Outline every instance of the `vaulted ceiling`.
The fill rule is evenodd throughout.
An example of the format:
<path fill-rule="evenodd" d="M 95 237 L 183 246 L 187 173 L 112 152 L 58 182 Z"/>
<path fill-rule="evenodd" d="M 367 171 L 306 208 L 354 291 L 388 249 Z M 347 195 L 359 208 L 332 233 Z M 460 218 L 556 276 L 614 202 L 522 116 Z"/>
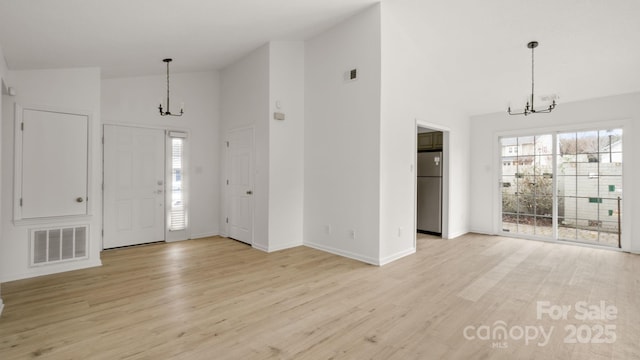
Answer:
<path fill-rule="evenodd" d="M 499 111 L 510 102 L 519 107 L 530 89 L 531 71 L 531 55 L 525 44 L 532 40 L 540 41 L 540 47 L 536 51 L 536 95 L 557 94 L 562 102 L 640 91 L 640 0 L 446 0 L 382 0 L 383 5 L 407 9 L 404 13 L 408 34 L 416 44 L 423 44 L 425 65 L 438 69 L 433 85 L 459 97 L 451 100 L 470 114 Z M 0 0 L 0 43 L 11 70 L 95 66 L 100 67 L 104 78 L 161 74 L 165 69 L 161 59 L 173 56 L 172 72 L 199 71 L 221 69 L 269 40 L 305 40 L 378 2 L 372 0 Z"/>
<path fill-rule="evenodd" d="M 172 70 L 177 72 L 210 70 L 220 68 L 270 40 L 302 40 L 329 27 L 375 3 L 375 0 L 19 0 L 0 0 L 0 43 L 11 70 L 29 69 L 100 66 L 104 77 L 121 77 L 162 73 L 165 68 L 161 60 L 167 57 L 173 57 Z"/>

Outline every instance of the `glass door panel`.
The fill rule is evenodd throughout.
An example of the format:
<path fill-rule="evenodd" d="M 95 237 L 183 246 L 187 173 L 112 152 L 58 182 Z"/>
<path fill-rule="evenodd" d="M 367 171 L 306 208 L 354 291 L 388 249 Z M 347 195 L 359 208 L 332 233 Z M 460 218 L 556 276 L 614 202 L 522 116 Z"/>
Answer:
<path fill-rule="evenodd" d="M 506 138 L 501 138 L 502 155 L 502 228 L 504 232 L 541 237 L 553 237 L 553 137 L 549 135 Z"/>
<path fill-rule="evenodd" d="M 622 197 L 622 129 L 605 130 L 563 133 L 557 134 L 559 153 L 557 157 L 558 191 L 558 239 L 595 243 L 605 245 L 618 246 L 618 216 L 622 216 L 618 210 L 618 197 Z"/>
<path fill-rule="evenodd" d="M 613 129 L 514 137 L 500 139 L 502 171 L 502 232 L 531 236 L 618 246 L 620 213 L 618 197 L 622 198 L 622 129 Z"/>

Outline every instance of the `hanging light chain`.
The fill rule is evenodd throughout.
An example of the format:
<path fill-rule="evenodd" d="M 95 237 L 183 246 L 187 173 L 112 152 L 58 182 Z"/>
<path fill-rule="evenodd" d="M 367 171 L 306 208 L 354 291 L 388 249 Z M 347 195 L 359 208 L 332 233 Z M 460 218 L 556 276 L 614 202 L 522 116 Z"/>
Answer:
<path fill-rule="evenodd" d="M 172 114 L 170 111 L 170 84 L 169 67 L 169 63 L 173 60 L 171 58 L 167 58 L 162 60 L 167 64 L 167 101 L 166 105 L 167 107 L 166 111 L 163 111 L 162 104 L 160 104 L 158 108 L 161 116 L 182 116 L 184 112 L 183 108 L 180 109 L 180 113 L 178 114 Z"/>

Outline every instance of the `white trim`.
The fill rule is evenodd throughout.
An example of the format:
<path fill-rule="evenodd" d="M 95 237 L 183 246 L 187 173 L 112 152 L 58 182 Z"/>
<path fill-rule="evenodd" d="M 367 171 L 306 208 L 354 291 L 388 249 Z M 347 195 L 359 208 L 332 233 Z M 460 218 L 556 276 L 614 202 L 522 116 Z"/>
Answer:
<path fill-rule="evenodd" d="M 305 242 L 303 245 L 308 247 L 327 252 L 333 254 L 356 260 L 369 264 L 377 266 L 380 266 L 380 260 L 366 256 L 342 250 L 327 246 L 309 242 Z"/>
<path fill-rule="evenodd" d="M 93 123 L 94 119 L 93 112 L 89 110 L 61 108 L 49 106 L 35 105 L 21 105 L 14 101 L 14 132 L 13 136 L 14 142 L 14 151 L 13 158 L 14 170 L 13 203 L 13 214 L 12 218 L 14 225 L 18 226 L 23 225 L 28 225 L 41 224 L 65 221 L 90 221 L 93 215 L 93 204 L 96 200 L 89 196 L 93 193 L 93 136 Z M 22 208 L 20 205 L 20 198 L 22 194 L 22 184 L 23 134 L 20 127 L 24 120 L 23 115 L 25 110 L 59 113 L 80 116 L 86 116 L 87 120 L 87 139 L 86 192 L 85 196 L 89 199 L 86 203 L 86 214 L 58 216 L 22 219 Z"/>
<path fill-rule="evenodd" d="M 305 245 L 301 242 L 290 242 L 292 243 L 277 245 L 279 246 L 270 246 L 267 251 L 269 253 L 288 249 L 297 247 Z"/>
<path fill-rule="evenodd" d="M 190 141 L 188 141 L 189 131 L 182 131 L 165 129 L 165 151 L 164 155 L 165 159 L 165 227 L 165 241 L 168 242 L 187 240 L 191 238 L 190 209 L 190 181 L 191 177 L 189 155 L 190 157 Z M 172 147 L 171 140 L 177 138 L 183 139 L 183 170 L 182 174 L 183 192 L 183 201 L 185 212 L 185 228 L 180 230 L 173 231 L 169 229 L 170 224 L 171 202 L 172 191 L 170 187 L 172 180 L 171 168 L 172 160 Z"/>
<path fill-rule="evenodd" d="M 498 234 L 493 233 L 491 230 L 483 229 L 471 228 L 468 233 L 475 233 L 479 234 L 492 236 L 496 236 Z"/>
<path fill-rule="evenodd" d="M 184 139 L 188 138 L 188 132 L 186 131 L 179 131 L 167 130 L 167 136 L 173 138 L 184 138 Z"/>
<path fill-rule="evenodd" d="M 104 125 L 117 126 L 137 128 L 146 129 L 162 130 L 169 131 L 175 131 L 189 133 L 191 128 L 182 128 L 178 127 L 178 128 L 172 126 L 171 128 L 164 126 L 159 126 L 140 124 L 136 124 L 117 122 L 107 121 L 103 121 L 101 124 L 104 130 Z"/>
<path fill-rule="evenodd" d="M 392 262 L 399 259 L 416 253 L 416 247 L 413 247 L 399 252 L 390 256 L 388 256 L 379 260 L 379 265 L 382 266 Z"/>
<path fill-rule="evenodd" d="M 451 180 L 450 173 L 450 142 L 451 130 L 449 127 L 438 124 L 430 123 L 416 118 L 414 129 L 414 169 L 413 173 L 414 187 L 414 217 L 413 230 L 417 229 L 417 152 L 418 154 L 417 143 L 418 127 L 431 129 L 443 132 L 443 142 L 442 155 L 444 159 L 442 173 L 442 207 L 441 212 L 442 222 L 441 237 L 445 239 L 452 238 L 451 234 L 449 234 L 450 219 L 455 217 L 450 213 L 451 209 L 450 204 L 450 184 Z M 417 235 L 414 231 L 414 248 L 417 248 Z"/>
<path fill-rule="evenodd" d="M 268 247 L 263 245 L 254 243 L 255 244 L 247 244 L 252 246 L 252 248 L 268 253 L 269 251 Z M 238 241 L 240 240 L 235 240 Z M 240 242 L 242 242 L 241 240 Z"/>
<path fill-rule="evenodd" d="M 212 237 L 219 236 L 223 236 L 217 231 L 212 231 L 212 232 L 193 234 L 192 234 L 190 239 L 199 239 Z"/>
<path fill-rule="evenodd" d="M 47 275 L 55 274 L 70 271 L 79 270 L 102 266 L 102 263 L 99 258 L 98 260 L 93 260 L 63 263 L 49 266 L 45 268 L 41 267 L 35 268 L 29 268 L 36 270 L 41 269 L 41 271 L 4 275 L 0 280 L 1 283 Z"/>
<path fill-rule="evenodd" d="M 444 238 L 443 236 L 443 239 L 451 240 L 467 234 L 472 231 L 467 230 L 464 230 L 448 234 L 448 237 Z"/>

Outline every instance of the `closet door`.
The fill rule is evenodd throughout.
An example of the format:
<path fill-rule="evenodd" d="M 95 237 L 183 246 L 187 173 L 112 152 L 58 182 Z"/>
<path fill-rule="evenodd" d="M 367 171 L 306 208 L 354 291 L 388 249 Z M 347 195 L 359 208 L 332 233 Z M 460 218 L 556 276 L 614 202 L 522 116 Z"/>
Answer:
<path fill-rule="evenodd" d="M 79 215 L 87 215 L 88 163 L 88 115 L 83 115 L 39 110 L 25 109 L 22 112 L 22 121 L 17 123 L 21 145 L 16 159 L 17 167 L 21 169 L 20 175 L 19 211 L 17 218 L 27 219 Z"/>

